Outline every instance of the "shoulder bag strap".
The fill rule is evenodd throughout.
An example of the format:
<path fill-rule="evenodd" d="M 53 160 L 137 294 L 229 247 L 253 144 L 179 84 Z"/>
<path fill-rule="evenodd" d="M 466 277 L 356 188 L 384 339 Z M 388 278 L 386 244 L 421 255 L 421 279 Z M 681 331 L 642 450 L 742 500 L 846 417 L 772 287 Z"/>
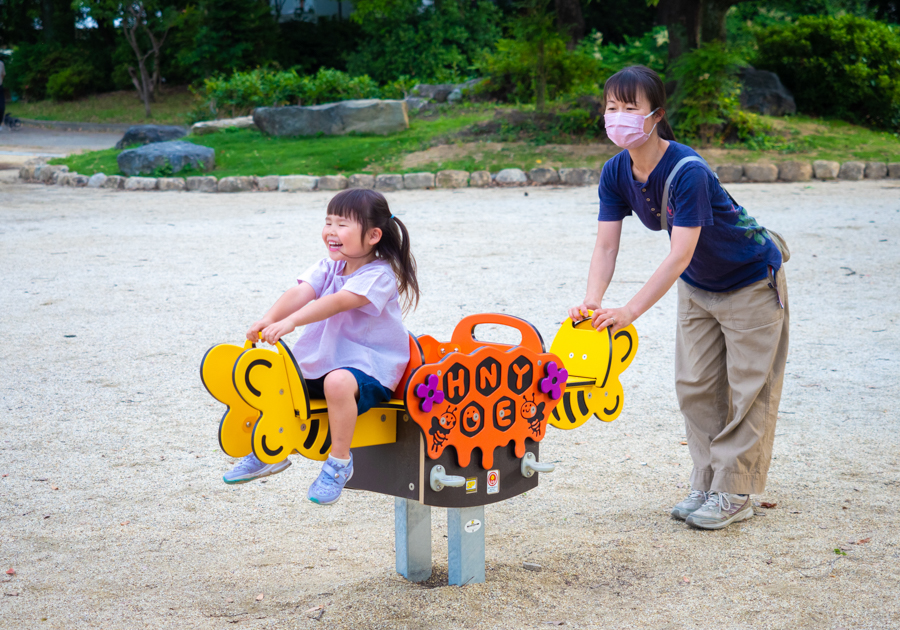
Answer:
<path fill-rule="evenodd" d="M 666 232 L 667 226 L 667 214 L 669 191 L 675 176 L 684 165 L 691 162 L 702 162 L 718 180 L 718 176 L 701 157 L 695 156 L 689 156 L 679 160 L 670 172 L 665 182 L 664 187 L 660 217 L 661 229 Z"/>

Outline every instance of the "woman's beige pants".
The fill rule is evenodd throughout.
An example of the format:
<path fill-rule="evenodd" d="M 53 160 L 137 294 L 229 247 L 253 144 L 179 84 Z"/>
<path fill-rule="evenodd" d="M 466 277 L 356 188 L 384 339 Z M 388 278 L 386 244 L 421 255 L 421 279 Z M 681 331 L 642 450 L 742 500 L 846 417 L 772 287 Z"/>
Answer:
<path fill-rule="evenodd" d="M 694 490 L 749 494 L 759 494 L 764 490 L 771 457 L 788 347 L 789 317 L 787 286 L 783 267 L 776 273 L 778 290 L 784 305 L 782 310 L 768 278 L 733 292 L 719 293 L 705 291 L 678 280 L 678 320 L 676 342 L 676 392 L 685 421 L 688 446 L 694 464 L 690 481 Z"/>

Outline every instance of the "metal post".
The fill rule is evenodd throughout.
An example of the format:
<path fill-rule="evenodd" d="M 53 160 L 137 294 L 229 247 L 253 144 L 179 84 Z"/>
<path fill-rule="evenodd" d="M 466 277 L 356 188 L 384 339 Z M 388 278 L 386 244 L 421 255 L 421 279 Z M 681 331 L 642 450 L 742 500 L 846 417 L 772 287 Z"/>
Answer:
<path fill-rule="evenodd" d="M 483 583 L 485 579 L 485 539 L 484 506 L 464 508 L 448 508 L 448 557 L 449 585 L 461 585 L 476 583 Z"/>
<path fill-rule="evenodd" d="M 428 579 L 432 573 L 431 520 L 431 507 L 409 499 L 395 497 L 395 527 L 396 571 L 410 581 L 415 582 L 420 582 Z"/>

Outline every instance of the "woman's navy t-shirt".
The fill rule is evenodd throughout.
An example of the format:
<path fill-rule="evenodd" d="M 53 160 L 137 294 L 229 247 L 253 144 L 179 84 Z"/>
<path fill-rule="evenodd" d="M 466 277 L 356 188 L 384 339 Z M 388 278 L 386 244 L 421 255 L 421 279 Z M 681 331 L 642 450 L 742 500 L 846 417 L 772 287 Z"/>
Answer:
<path fill-rule="evenodd" d="M 781 255 L 767 231 L 739 205 L 735 205 L 704 163 L 690 162 L 683 165 L 675 177 L 669 195 L 667 213 L 670 238 L 671 226 L 702 227 L 698 242 L 690 264 L 680 277 L 689 284 L 708 291 L 723 292 L 736 290 L 767 277 L 769 264 L 777 270 L 781 265 Z M 623 150 L 603 166 L 599 187 L 600 207 L 598 221 L 619 221 L 635 212 L 643 223 L 652 230 L 661 230 L 660 207 L 666 178 L 679 160 L 685 157 L 699 155 L 687 146 L 669 140 L 669 147 L 645 183 L 634 181 L 629 151 Z"/>

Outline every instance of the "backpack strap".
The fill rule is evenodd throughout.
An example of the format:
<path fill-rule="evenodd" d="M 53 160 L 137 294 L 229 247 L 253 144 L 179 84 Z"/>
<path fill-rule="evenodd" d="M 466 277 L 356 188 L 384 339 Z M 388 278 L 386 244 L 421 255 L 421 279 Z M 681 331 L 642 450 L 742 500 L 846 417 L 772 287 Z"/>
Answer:
<path fill-rule="evenodd" d="M 667 231 L 667 214 L 669 191 L 675 176 L 684 165 L 691 162 L 702 162 L 718 180 L 718 176 L 700 156 L 688 156 L 679 160 L 670 172 L 664 185 L 664 189 L 662 199 L 662 204 L 660 216 L 661 230 Z"/>

